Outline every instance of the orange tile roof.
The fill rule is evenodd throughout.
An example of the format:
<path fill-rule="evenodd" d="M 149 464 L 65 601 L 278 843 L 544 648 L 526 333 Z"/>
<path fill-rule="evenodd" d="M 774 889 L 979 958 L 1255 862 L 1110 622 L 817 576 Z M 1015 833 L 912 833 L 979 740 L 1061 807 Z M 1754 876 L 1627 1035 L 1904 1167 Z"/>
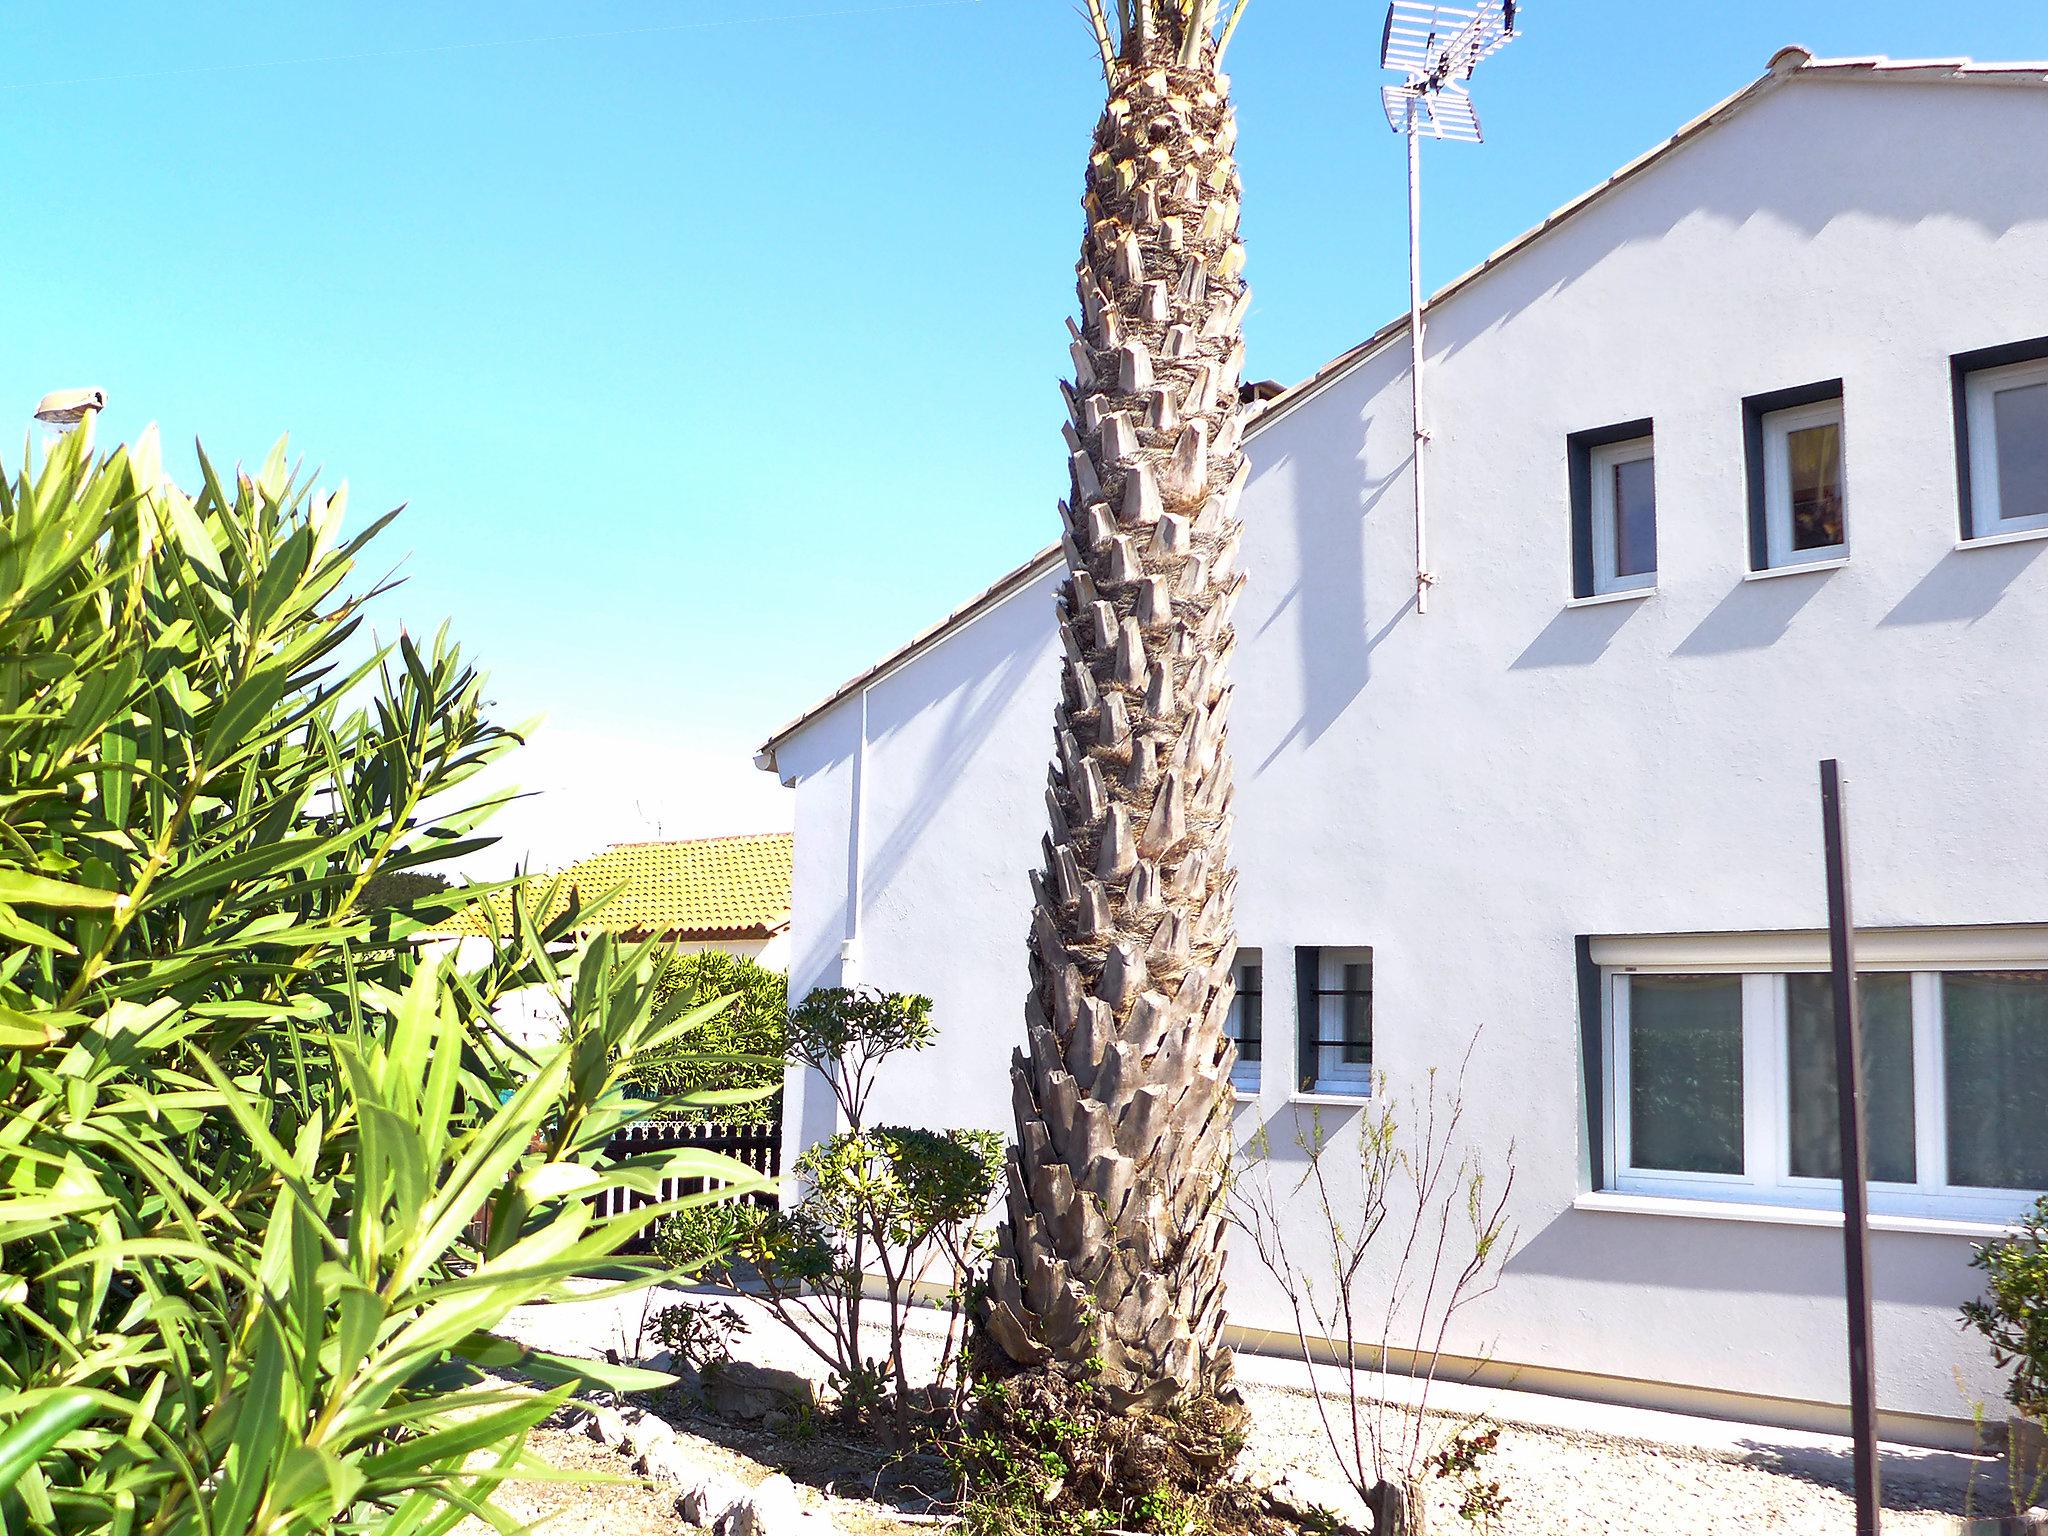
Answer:
<path fill-rule="evenodd" d="M 587 903 L 617 891 L 593 916 L 588 927 L 607 932 L 678 939 L 767 938 L 789 925 L 791 898 L 793 837 L 790 833 L 739 835 L 695 840 L 618 844 L 556 873 L 529 876 L 528 887 L 536 901 L 553 886 L 555 896 L 540 921 L 559 915 L 572 897 Z M 447 923 L 443 931 L 470 933 L 486 932 L 486 913 L 473 906 Z M 510 893 L 500 893 L 479 903 L 501 927 L 510 921 Z"/>

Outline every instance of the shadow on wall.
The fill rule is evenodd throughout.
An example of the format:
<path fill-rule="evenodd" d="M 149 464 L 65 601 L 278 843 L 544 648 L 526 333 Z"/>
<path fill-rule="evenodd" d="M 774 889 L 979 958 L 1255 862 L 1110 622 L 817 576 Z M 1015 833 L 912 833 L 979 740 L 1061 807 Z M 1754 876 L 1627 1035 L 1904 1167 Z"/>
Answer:
<path fill-rule="evenodd" d="M 1376 480 L 1367 473 L 1355 508 L 1343 497 L 1322 494 L 1324 486 L 1348 485 L 1355 469 L 1366 465 L 1367 450 L 1322 462 L 1296 453 L 1282 454 L 1265 472 L 1290 475 L 1297 486 L 1296 505 L 1303 509 L 1331 508 L 1326 514 L 1298 516 L 1296 579 L 1252 633 L 1260 638 L 1291 610 L 1300 662 L 1301 703 L 1289 728 L 1258 765 L 1263 771 L 1296 741 L 1311 746 L 1345 713 L 1370 679 L 1372 652 L 1407 611 L 1406 606 L 1373 632 L 1367 630 L 1364 523 L 1396 485 L 1406 482 L 1407 460 Z M 1350 418 L 1345 432 L 1309 436 L 1311 441 L 1345 447 L 1360 440 L 1364 428 Z"/>
<path fill-rule="evenodd" d="M 1600 658 L 1622 627 L 1642 608 L 1643 602 L 1633 601 L 1561 610 L 1510 665 L 1510 671 L 1588 665 Z"/>
<path fill-rule="evenodd" d="M 889 885 L 910 850 L 969 778 L 966 766 L 1014 700 L 1033 681 L 1043 663 L 1047 686 L 1042 717 L 1049 745 L 1053 709 L 1054 665 L 1038 644 L 1017 645 L 1006 626 L 984 622 L 970 628 L 947 658 L 952 674 L 946 692 L 934 699 L 908 688 L 890 689 L 886 680 L 869 692 L 868 741 L 870 751 L 916 724 L 937 747 L 913 767 L 920 791 L 898 802 L 897 818 L 880 844 L 863 853 L 862 889 L 871 894 Z M 889 767 L 870 758 L 869 768 L 878 771 L 866 798 L 872 816 Z M 1021 935 L 1027 888 L 1022 867 L 1017 872 Z M 1011 600 L 1015 603 L 1051 602 L 1050 597 L 1026 593 Z M 1048 613 L 1045 634 L 1054 628 Z"/>
<path fill-rule="evenodd" d="M 1773 1296 L 1841 1297 L 1844 1253 L 1838 1227 L 1732 1222 L 1701 1218 L 1567 1209 L 1538 1231 L 1528 1234 L 1504 1267 L 1509 1274 L 1536 1275 L 1632 1289 L 1753 1295 L 1761 1307 Z M 1968 1240 L 1931 1241 L 1922 1234 L 1891 1234 L 1873 1233 L 1877 1300 L 1889 1304 L 1953 1309 L 1975 1291 L 1968 1267 Z"/>
<path fill-rule="evenodd" d="M 1676 656 L 1709 656 L 1767 648 L 1784 636 L 1798 612 L 1820 592 L 1833 571 L 1796 572 L 1762 581 L 1740 581 L 1675 649 Z"/>
<path fill-rule="evenodd" d="M 1976 622 L 1986 616 L 2004 596 L 2010 585 L 2041 555 L 2043 544 L 2024 543 L 1950 552 L 1879 622 L 1881 626 Z"/>

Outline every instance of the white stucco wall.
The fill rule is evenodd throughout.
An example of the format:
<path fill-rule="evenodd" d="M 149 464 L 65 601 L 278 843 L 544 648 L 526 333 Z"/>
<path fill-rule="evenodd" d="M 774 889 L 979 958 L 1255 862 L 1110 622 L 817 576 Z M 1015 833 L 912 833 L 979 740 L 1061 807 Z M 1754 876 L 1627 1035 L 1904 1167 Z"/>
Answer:
<path fill-rule="evenodd" d="M 1375 1057 L 1400 1089 L 1457 1060 L 1482 1025 L 1467 1124 L 1482 1146 L 1518 1148 L 1518 1248 L 1499 1292 L 1467 1316 L 1453 1349 L 1592 1378 L 1585 1389 L 1654 1399 L 1653 1384 L 1781 1400 L 1748 1410 L 1791 1418 L 1846 1397 L 1837 1230 L 1572 1209 L 1587 1182 L 1576 935 L 1817 927 L 1824 921 L 1815 761 L 1838 755 L 1850 780 L 1858 921 L 1870 926 L 2048 922 L 2048 819 L 2038 787 L 2048 751 L 2041 658 L 2048 645 L 2048 544 L 1958 550 L 1951 355 L 2048 333 L 2048 90 L 1819 79 L 1789 81 L 1435 307 L 1429 327 L 1433 597 L 1415 614 L 1405 344 L 1380 353 L 1253 434 L 1235 724 L 1240 941 L 1266 953 L 1268 1067 L 1239 1127 L 1293 1145 L 1291 948 L 1311 944 L 1375 946 Z M 858 937 L 857 979 L 934 996 L 942 1044 L 891 1074 L 879 1112 L 911 1120 L 1008 1126 L 1007 1056 L 1020 1038 L 1024 935 L 1056 676 L 1049 575 L 873 686 L 835 707 L 780 746 L 780 768 L 798 791 L 792 994 L 842 977 L 841 941 Z M 1843 377 L 1851 560 L 1844 568 L 1748 582 L 1743 397 Z M 1875 1237 L 1880 1401 L 1897 1413 L 1959 1420 L 1999 1385 L 1954 1315 L 1973 1287 L 1965 1238 L 1889 1231 Z M 1572 609 L 1566 434 L 1642 417 L 1656 420 L 1660 591 L 1643 601 Z M 1243 1253 L 1232 1260 L 1232 1317 L 1252 1326 L 1285 1326 L 1272 1286 Z M 799 1143 L 825 1126 L 796 1084 L 790 1134 Z M 858 849 L 849 835 L 857 759 L 864 810 Z M 859 867 L 858 935 L 849 920 L 850 870 Z"/>

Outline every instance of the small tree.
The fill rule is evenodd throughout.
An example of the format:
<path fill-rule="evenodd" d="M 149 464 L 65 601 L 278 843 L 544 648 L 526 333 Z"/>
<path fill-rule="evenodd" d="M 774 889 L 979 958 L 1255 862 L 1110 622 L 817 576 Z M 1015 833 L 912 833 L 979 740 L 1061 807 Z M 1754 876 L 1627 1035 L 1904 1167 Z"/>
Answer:
<path fill-rule="evenodd" d="M 907 1440 L 920 1401 L 904 1355 L 912 1309 L 935 1277 L 943 1277 L 946 1320 L 936 1380 L 943 1388 L 958 1363 L 968 1295 L 992 1243 L 984 1221 L 1001 1164 L 1001 1138 L 990 1131 L 868 1127 L 865 1110 L 884 1059 L 901 1050 L 924 1050 L 935 1037 L 928 998 L 863 989 L 822 989 L 811 993 L 789 1017 L 789 1054 L 823 1075 L 849 1128 L 808 1147 L 795 1165 L 802 1198 L 787 1212 L 737 1207 L 680 1219 L 663 1246 L 668 1257 L 730 1276 L 741 1265 L 758 1277 L 768 1307 L 831 1369 L 846 1415 L 859 1420 L 886 1408 L 899 1440 Z M 885 1326 L 885 1348 L 874 1356 L 862 1338 L 867 1287 L 879 1279 Z"/>
<path fill-rule="evenodd" d="M 1231 1216 L 1288 1300 L 1322 1428 L 1344 1476 L 1373 1516 L 1375 1536 L 1407 1536 L 1422 1529 L 1421 1476 L 1430 1469 L 1461 1484 L 1461 1499 L 1490 1517 L 1500 1499 L 1475 1462 L 1491 1442 L 1444 1436 L 1429 1423 L 1428 1401 L 1454 1317 L 1495 1288 L 1514 1239 L 1505 1215 L 1515 1178 L 1513 1147 L 1505 1150 L 1505 1175 L 1494 1185 L 1482 1156 L 1459 1140 L 1464 1111 L 1463 1068 L 1447 1096 L 1432 1069 L 1419 1113 L 1409 1122 L 1380 1075 L 1359 1121 L 1355 1158 L 1341 1153 L 1316 1112 L 1298 1138 L 1307 1164 L 1282 1194 L 1273 1151 L 1261 1132 L 1232 1186 Z M 1361 1383 L 1361 1365 L 1381 1380 L 1402 1366 L 1421 1383 L 1412 1406 Z M 1316 1346 L 1326 1340 L 1340 1347 L 1338 1406 L 1323 1390 Z M 1310 1230 L 1299 1244 L 1291 1228 L 1303 1224 Z"/>

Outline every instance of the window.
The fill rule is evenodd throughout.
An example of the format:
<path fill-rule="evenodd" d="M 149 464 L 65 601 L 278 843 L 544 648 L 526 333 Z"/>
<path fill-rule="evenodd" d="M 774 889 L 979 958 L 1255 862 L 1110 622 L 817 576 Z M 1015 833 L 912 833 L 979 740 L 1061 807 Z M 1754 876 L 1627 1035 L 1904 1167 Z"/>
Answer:
<path fill-rule="evenodd" d="M 1828 1206 L 1837 1205 L 1840 1162 L 1831 978 L 1825 970 L 1696 970 L 1645 966 L 1601 970 L 1608 1025 L 1609 1137 L 1607 1185 L 1625 1192 Z M 2048 1183 L 2048 1032 L 2048 970 L 1901 969 L 1859 974 L 1872 1209 L 1894 1213 L 2009 1220 Z"/>
<path fill-rule="evenodd" d="M 1240 947 L 1234 969 L 1236 993 L 1225 1023 L 1226 1034 L 1236 1044 L 1237 1055 L 1232 1074 L 1233 1084 L 1242 1091 L 1254 1094 L 1260 1086 L 1263 1031 L 1263 967 L 1258 949 Z"/>
<path fill-rule="evenodd" d="M 2048 971 L 1949 973 L 1939 977 L 1943 1026 L 1940 1061 L 1943 1079 L 1948 1182 L 1972 1187 L 2037 1189 L 2048 1187 L 2048 1117 L 2041 1112 L 2048 1087 Z"/>
<path fill-rule="evenodd" d="M 1651 422 L 1642 420 L 1573 435 L 1567 439 L 1573 523 L 1574 596 L 1580 598 L 1650 591 L 1657 582 L 1656 500 Z"/>
<path fill-rule="evenodd" d="M 1355 948 L 1308 948 L 1297 950 L 1298 1021 L 1299 1029 L 1298 1079 L 1301 1092 L 1364 1094 L 1372 1089 L 1372 1054 L 1373 950 L 1369 947 Z"/>
<path fill-rule="evenodd" d="M 1961 372 L 1963 477 L 1967 537 L 1984 537 L 2048 527 L 2048 359 L 2033 359 Z"/>
<path fill-rule="evenodd" d="M 1843 414 L 1837 401 L 1773 413 L 1764 419 L 1766 502 L 1770 564 L 1774 567 L 1840 556 L 1846 545 L 1846 493 L 1842 445 Z"/>
<path fill-rule="evenodd" d="M 1825 383 L 1753 398 L 1745 402 L 1751 505 L 1751 565 L 1756 572 L 1846 558 L 1848 542 L 1843 400 L 1839 379 Z"/>

